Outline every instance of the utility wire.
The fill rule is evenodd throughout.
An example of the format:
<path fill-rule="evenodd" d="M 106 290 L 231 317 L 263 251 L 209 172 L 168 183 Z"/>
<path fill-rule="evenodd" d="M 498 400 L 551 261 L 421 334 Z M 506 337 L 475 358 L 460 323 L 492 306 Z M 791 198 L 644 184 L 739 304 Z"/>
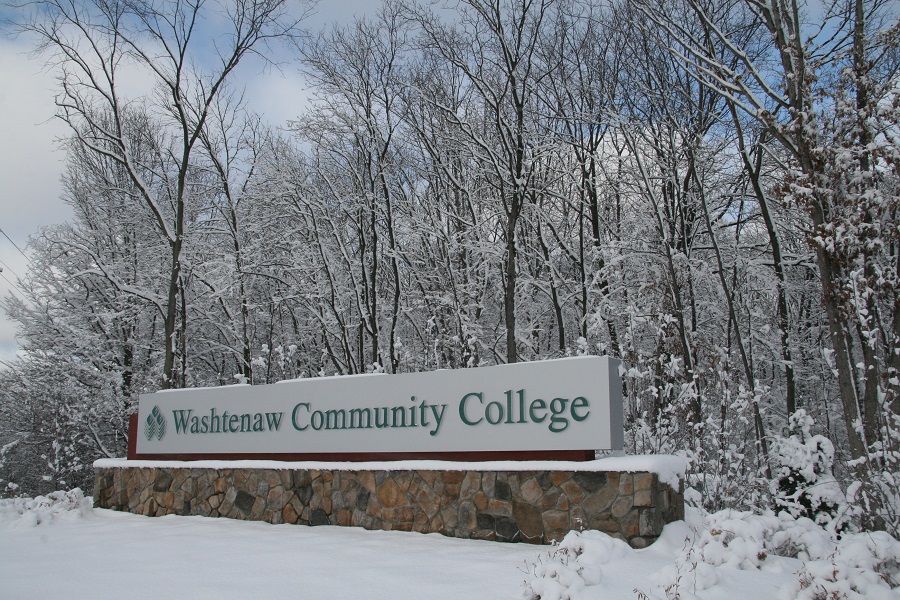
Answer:
<path fill-rule="evenodd" d="M 2 270 L 0 270 L 0 277 L 6 281 L 10 285 L 10 289 L 14 291 L 25 300 L 27 299 L 20 289 L 2 273 Z"/>
<path fill-rule="evenodd" d="M 2 228 L 0 228 L 0 232 L 13 245 L 27 260 L 27 256 L 21 248 L 5 233 Z"/>
<path fill-rule="evenodd" d="M 5 269 L 11 273 L 17 278 L 21 279 L 21 277 L 6 263 L 1 260 L 0 261 L 0 265 L 1 265 L 6 268 Z M 0 272 L 4 271 L 0 268 Z"/>

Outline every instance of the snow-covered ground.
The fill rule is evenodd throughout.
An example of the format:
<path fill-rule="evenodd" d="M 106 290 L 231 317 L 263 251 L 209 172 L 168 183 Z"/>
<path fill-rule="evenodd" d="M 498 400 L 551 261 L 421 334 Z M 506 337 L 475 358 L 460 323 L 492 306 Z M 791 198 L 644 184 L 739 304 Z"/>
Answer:
<path fill-rule="evenodd" d="M 703 516 L 691 510 L 687 521 L 668 525 L 662 538 L 648 549 L 637 551 L 598 532 L 573 532 L 557 548 L 453 539 L 434 534 L 367 531 L 355 528 L 280 525 L 198 517 L 151 518 L 89 507 L 91 503 L 76 491 L 37 498 L 0 501 L 0 598 L 22 600 L 62 597 L 104 599 L 216 598 L 391 599 L 482 599 L 522 598 L 600 600 L 682 599 L 765 600 L 776 598 L 836 598 L 897 599 L 899 543 L 885 534 L 856 534 L 837 542 L 808 520 L 730 512 Z"/>

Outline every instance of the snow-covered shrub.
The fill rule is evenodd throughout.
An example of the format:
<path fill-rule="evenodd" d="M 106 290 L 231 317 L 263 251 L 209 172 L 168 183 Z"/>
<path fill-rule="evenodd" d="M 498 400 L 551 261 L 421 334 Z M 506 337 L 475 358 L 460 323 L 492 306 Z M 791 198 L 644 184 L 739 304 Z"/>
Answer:
<path fill-rule="evenodd" d="M 776 466 L 772 484 L 776 509 L 788 511 L 793 517 L 806 517 L 831 530 L 841 532 L 846 528 L 850 513 L 845 505 L 845 497 L 832 472 L 831 466 L 834 461 L 834 447 L 829 439 L 821 435 L 813 435 L 814 420 L 801 408 L 791 416 L 789 422 L 789 435 L 785 437 L 776 437 L 773 444 L 772 459 Z"/>
<path fill-rule="evenodd" d="M 770 554 L 807 560 L 825 556 L 835 547 L 836 536 L 805 517 L 795 518 L 786 512 L 778 513 L 755 514 L 747 511 L 725 510 L 704 516 L 696 517 L 690 526 L 696 535 L 695 550 L 702 556 L 704 561 L 716 566 L 725 565 L 740 569 L 757 569 Z"/>
<path fill-rule="evenodd" d="M 664 569 L 654 580 L 661 589 L 671 585 L 687 564 L 692 571 L 692 583 L 696 592 L 715 584 L 717 578 L 710 568 L 760 569 L 771 556 L 792 557 L 804 562 L 794 582 L 780 592 L 780 597 L 786 600 L 798 598 L 840 600 L 853 600 L 865 598 L 897 598 L 900 594 L 900 569 L 900 542 L 884 532 L 848 534 L 839 539 L 834 529 L 823 527 L 807 517 L 795 517 L 785 511 L 758 515 L 747 512 L 726 510 L 704 516 L 694 513 L 690 521 L 695 537 L 676 559 L 675 568 Z"/>
<path fill-rule="evenodd" d="M 868 529 L 883 529 L 895 536 L 900 536 L 900 415 L 892 414 L 885 399 L 881 411 L 886 416 L 879 432 L 879 439 L 871 444 L 865 456 L 848 464 L 857 474 L 864 473 L 862 477 L 850 484 L 847 491 L 848 503 L 854 506 L 863 517 L 862 526 Z"/>
<path fill-rule="evenodd" d="M 581 532 L 571 531 L 560 543 L 556 549 L 547 554 L 546 561 L 542 556 L 528 571 L 528 576 L 523 584 L 523 597 L 527 600 L 570 600 L 586 587 L 601 584 L 604 578 L 603 565 L 615 559 L 626 557 L 635 552 L 625 542 L 597 531 L 588 530 Z"/>
<path fill-rule="evenodd" d="M 783 574 L 777 596 L 785 600 L 799 598 L 817 600 L 897 599 L 900 595 L 900 542 L 884 532 L 843 534 L 839 539 L 838 534 L 806 517 L 794 517 L 788 511 L 757 513 L 728 509 L 709 514 L 688 508 L 685 522 L 668 524 L 658 542 L 644 550 L 633 550 L 621 541 L 596 531 L 570 532 L 556 549 L 541 557 L 530 568 L 522 589 L 525 600 L 563 600 L 582 597 L 602 597 L 587 589 L 597 585 L 595 592 L 610 580 L 608 575 L 636 560 L 651 566 L 664 556 L 664 563 L 646 574 L 647 588 L 633 590 L 637 598 L 647 600 L 692 600 L 704 592 L 734 579 L 734 571 L 762 571 Z"/>
<path fill-rule="evenodd" d="M 847 599 L 852 600 L 886 600 L 900 598 L 900 542 L 884 532 L 866 532 L 844 536 L 829 555 L 813 560 L 808 560 L 798 572 L 796 582 L 781 591 L 781 599 L 787 600 Z"/>
<path fill-rule="evenodd" d="M 5 523 L 9 528 L 36 526 L 50 523 L 62 517 L 68 518 L 73 517 L 78 518 L 86 516 L 92 509 L 92 498 L 86 498 L 80 488 L 67 491 L 56 491 L 46 495 L 33 498 L 16 498 L 0 500 L 0 523 Z"/>

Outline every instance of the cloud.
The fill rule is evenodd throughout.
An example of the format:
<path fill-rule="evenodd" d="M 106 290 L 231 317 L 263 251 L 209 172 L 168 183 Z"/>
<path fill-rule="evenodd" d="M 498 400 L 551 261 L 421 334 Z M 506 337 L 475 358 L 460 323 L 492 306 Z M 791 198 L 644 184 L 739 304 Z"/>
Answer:
<path fill-rule="evenodd" d="M 29 56 L 31 48 L 26 38 L 13 39 L 0 37 L 0 71 L 3 75 L 0 94 L 0 227 L 20 248 L 25 249 L 29 237 L 41 227 L 64 222 L 72 219 L 72 211 L 61 199 L 60 178 L 64 168 L 65 153 L 59 147 L 58 141 L 69 133 L 66 125 L 55 118 L 54 98 L 56 83 L 52 74 L 45 69 L 42 59 Z M 258 113 L 273 127 L 283 127 L 302 113 L 309 101 L 308 86 L 299 72 L 299 65 L 290 49 L 282 47 L 277 50 L 280 69 L 264 69 L 253 61 L 237 73 L 236 88 L 244 87 L 249 108 Z M 303 23 L 308 29 L 315 30 L 351 20 L 356 15 L 374 15 L 380 3 L 372 0 L 333 0 L 319 3 L 316 11 Z M 2 275 L 14 282 L 15 275 L 24 276 L 28 263 L 16 248 L 0 234 L 0 260 L 7 265 Z M 0 310 L 0 361 L 13 357 L 18 346 L 14 340 L 15 326 Z M 133 98 L 149 92 L 147 79 L 138 72 L 127 70 L 122 73 L 126 95 Z M 11 293 L 11 285 L 0 276 L 0 297 Z"/>
<path fill-rule="evenodd" d="M 50 75 L 42 70 L 41 62 L 26 55 L 27 47 L 0 39 L 0 70 L 4 75 L 5 83 L 0 89 L 0 128 L 3 132 L 3 141 L 0 145 L 0 226 L 20 246 L 25 245 L 28 235 L 40 226 L 64 221 L 72 214 L 61 200 L 59 179 L 63 168 L 64 154 L 57 146 L 56 140 L 67 133 L 66 126 L 54 118 L 55 111 L 53 90 L 55 83 Z"/>
<path fill-rule="evenodd" d="M 283 67 L 280 72 L 275 69 L 270 69 L 265 72 L 257 74 L 245 82 L 239 82 L 238 85 L 246 85 L 245 98 L 250 109 L 260 115 L 263 121 L 276 128 L 282 128 L 286 126 L 288 121 L 296 119 L 304 110 L 309 101 L 308 85 L 298 71 L 296 65 L 288 65 Z"/>
<path fill-rule="evenodd" d="M 64 164 L 64 153 L 57 148 L 56 140 L 66 134 L 65 125 L 53 118 L 55 111 L 53 99 L 54 82 L 52 76 L 42 70 L 42 62 L 28 56 L 29 47 L 25 43 L 0 38 L 0 70 L 4 80 L 0 88 L 0 130 L 4 134 L 0 143 L 0 227 L 20 248 L 25 249 L 28 239 L 40 227 L 63 222 L 71 217 L 71 210 L 60 198 L 60 178 Z M 0 279 L 0 295 L 5 296 L 11 292 L 11 286 L 6 280 L 16 281 L 15 273 L 24 277 L 27 263 L 17 248 L 0 234 L 0 259 L 6 266 Z M 15 325 L 0 313 L 0 358 L 6 360 L 14 356 L 17 345 L 14 340 Z"/>

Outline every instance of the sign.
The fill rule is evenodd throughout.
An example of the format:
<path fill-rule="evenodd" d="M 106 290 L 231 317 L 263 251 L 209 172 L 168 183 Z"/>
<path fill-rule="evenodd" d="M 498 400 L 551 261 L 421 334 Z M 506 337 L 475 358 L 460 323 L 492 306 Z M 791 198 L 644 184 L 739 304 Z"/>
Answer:
<path fill-rule="evenodd" d="M 621 450 L 623 443 L 622 390 L 617 360 L 606 357 L 580 357 L 479 368 L 390 375 L 374 374 L 292 380 L 264 386 L 236 385 L 223 387 L 170 390 L 139 396 L 137 447 L 138 455 L 384 453 L 483 451 Z"/>

